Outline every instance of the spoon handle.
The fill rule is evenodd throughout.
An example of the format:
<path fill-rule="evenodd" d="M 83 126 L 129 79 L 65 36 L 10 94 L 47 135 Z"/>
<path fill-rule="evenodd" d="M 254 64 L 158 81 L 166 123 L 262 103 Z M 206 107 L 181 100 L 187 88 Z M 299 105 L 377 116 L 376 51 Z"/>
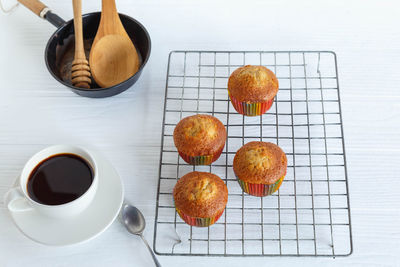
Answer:
<path fill-rule="evenodd" d="M 153 251 L 146 240 L 143 236 L 144 235 L 140 235 L 141 238 L 147 247 L 149 251 L 150 252 L 155 264 L 157 267 L 161 267 L 161 266 L 155 255 Z"/>

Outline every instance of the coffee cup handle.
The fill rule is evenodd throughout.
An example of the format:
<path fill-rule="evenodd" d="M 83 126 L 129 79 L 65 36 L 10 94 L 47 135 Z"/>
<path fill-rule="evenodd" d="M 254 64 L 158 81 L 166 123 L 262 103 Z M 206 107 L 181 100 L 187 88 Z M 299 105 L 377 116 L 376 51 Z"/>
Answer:
<path fill-rule="evenodd" d="M 6 206 L 10 212 L 23 212 L 28 211 L 33 209 L 33 208 L 26 197 L 25 197 L 23 193 L 19 187 L 15 187 L 11 189 L 5 194 L 4 201 L 4 202 Z"/>

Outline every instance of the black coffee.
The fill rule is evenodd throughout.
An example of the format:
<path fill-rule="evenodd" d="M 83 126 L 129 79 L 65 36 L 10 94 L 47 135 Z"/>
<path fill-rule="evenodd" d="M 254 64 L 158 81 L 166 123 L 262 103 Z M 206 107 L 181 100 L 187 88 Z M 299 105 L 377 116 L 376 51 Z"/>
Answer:
<path fill-rule="evenodd" d="M 58 205 L 70 202 L 78 198 L 86 192 L 91 185 L 93 180 L 93 171 L 87 162 L 79 156 L 72 154 L 57 154 L 39 163 L 31 173 L 27 183 L 27 190 L 30 198 L 37 202 L 47 205 Z"/>

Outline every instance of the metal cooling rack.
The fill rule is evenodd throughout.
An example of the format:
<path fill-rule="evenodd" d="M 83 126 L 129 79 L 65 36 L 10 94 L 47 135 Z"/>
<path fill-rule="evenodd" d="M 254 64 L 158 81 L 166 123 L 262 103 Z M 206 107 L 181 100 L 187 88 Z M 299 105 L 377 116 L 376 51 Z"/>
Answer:
<path fill-rule="evenodd" d="M 352 253 L 352 239 L 347 178 L 336 57 L 333 52 L 317 51 L 233 51 L 229 52 L 199 51 L 176 51 L 170 53 L 169 58 L 165 99 L 154 237 L 154 249 L 158 255 L 261 256 L 346 256 Z M 172 195 L 173 188 L 177 180 L 185 174 L 194 170 L 211 172 L 222 178 L 228 186 L 229 196 L 226 210 L 217 223 L 207 228 L 192 227 L 185 224 L 175 212 Z M 281 188 L 274 195 L 261 198 L 243 193 L 233 173 L 232 164 L 235 153 L 243 144 L 255 140 L 269 141 L 277 144 L 286 152 L 288 159 L 288 171 Z M 210 166 L 192 166 L 185 163 L 179 156 L 174 145 L 172 136 L 175 125 L 183 118 L 197 113 L 210 114 L 218 118 L 225 124 L 228 134 L 224 151 L 219 159 Z M 271 109 L 264 116 L 246 117 L 238 114 L 230 103 L 226 87 L 229 75 L 237 68 L 246 64 L 264 65 L 276 73 L 281 87 Z"/>

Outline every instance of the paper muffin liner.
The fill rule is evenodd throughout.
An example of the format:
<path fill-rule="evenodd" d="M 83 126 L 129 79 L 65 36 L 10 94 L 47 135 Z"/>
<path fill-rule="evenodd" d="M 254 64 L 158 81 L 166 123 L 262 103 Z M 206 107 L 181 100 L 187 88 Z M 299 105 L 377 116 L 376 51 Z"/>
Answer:
<path fill-rule="evenodd" d="M 177 208 L 176 209 L 176 210 L 179 215 L 185 222 L 186 223 L 192 226 L 201 227 L 207 227 L 213 224 L 220 218 L 224 211 L 224 210 L 216 215 L 217 216 L 206 218 L 196 217 L 192 217 L 187 215 Z"/>
<path fill-rule="evenodd" d="M 245 182 L 237 177 L 239 184 L 244 192 L 254 196 L 258 196 L 260 197 L 270 195 L 277 191 L 281 185 L 283 181 L 285 176 L 282 176 L 280 179 L 273 184 L 269 185 L 265 184 L 258 184 Z"/>
<path fill-rule="evenodd" d="M 230 94 L 229 90 L 228 89 L 228 93 L 232 104 L 236 111 L 241 114 L 248 116 L 258 116 L 263 114 L 268 110 L 270 109 L 273 103 L 274 99 L 274 97 L 270 100 L 263 102 L 258 102 L 250 103 L 238 101 L 237 99 Z"/>
<path fill-rule="evenodd" d="M 220 156 L 222 152 L 224 147 L 223 146 L 220 150 L 215 153 L 211 155 L 191 156 L 185 154 L 179 151 L 178 152 L 182 159 L 189 164 L 194 165 L 209 165 L 213 162 L 217 160 Z"/>

